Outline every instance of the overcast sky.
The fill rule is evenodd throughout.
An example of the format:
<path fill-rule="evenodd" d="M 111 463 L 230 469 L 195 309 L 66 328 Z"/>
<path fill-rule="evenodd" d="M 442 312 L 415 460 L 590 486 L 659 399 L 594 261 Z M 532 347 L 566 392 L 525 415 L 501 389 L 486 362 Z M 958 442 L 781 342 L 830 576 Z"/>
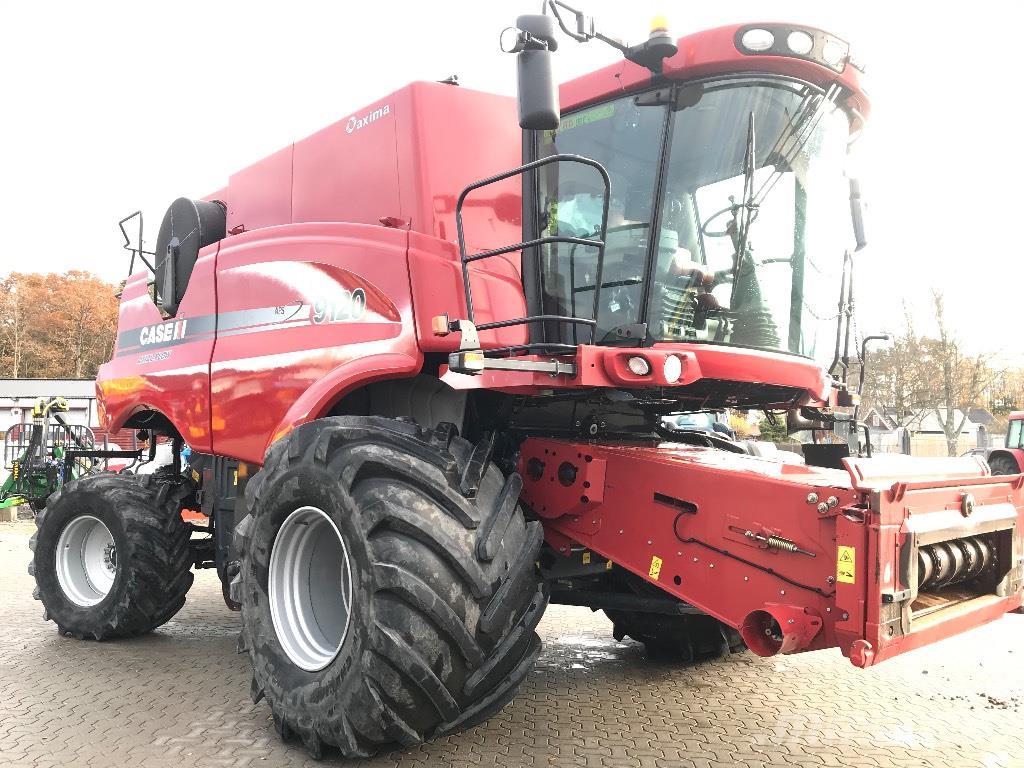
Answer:
<path fill-rule="evenodd" d="M 229 174 L 416 79 L 437 80 L 457 72 L 464 86 L 512 94 L 515 60 L 498 52 L 497 35 L 520 13 L 538 12 L 540 2 L 464 0 L 448 2 L 172 2 L 0 2 L 0 232 L 0 272 L 88 269 L 113 282 L 126 276 L 127 260 L 115 222 L 140 207 L 149 219 L 150 247 L 165 208 L 177 196 L 200 197 L 223 186 Z M 951 321 L 969 346 L 1024 364 L 1024 272 L 1020 204 L 1023 167 L 1019 62 L 1024 3 L 958 2 L 955 11 L 936 3 L 712 2 L 578 0 L 599 19 L 601 31 L 632 41 L 642 40 L 654 15 L 665 12 L 676 35 L 731 22 L 793 20 L 828 29 L 851 40 L 855 57 L 866 64 L 874 114 L 859 148 L 865 191 L 871 202 L 871 247 L 858 258 L 860 331 L 900 330 L 905 301 L 922 332 L 935 325 L 927 293 L 932 285 L 946 292 Z M 556 56 L 561 81 L 614 61 L 619 54 L 596 41 L 583 46 L 566 41 Z"/>

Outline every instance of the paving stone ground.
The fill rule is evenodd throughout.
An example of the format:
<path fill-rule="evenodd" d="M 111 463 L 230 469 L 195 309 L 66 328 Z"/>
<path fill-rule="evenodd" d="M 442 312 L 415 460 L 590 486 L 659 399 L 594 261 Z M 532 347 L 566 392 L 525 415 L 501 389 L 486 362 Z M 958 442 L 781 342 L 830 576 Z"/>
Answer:
<path fill-rule="evenodd" d="M 467 732 L 413 749 L 346 764 L 364 766 L 631 766 L 648 767 L 887 766 L 1024 767 L 1024 615 L 1011 615 L 994 624 L 862 672 L 833 650 L 764 660 L 747 654 L 692 668 L 650 662 L 638 644 L 614 642 L 608 620 L 586 609 L 552 606 L 539 627 L 546 647 L 537 666 L 512 703 L 490 721 Z M 248 660 L 234 653 L 239 616 L 224 609 L 215 575 L 201 572 L 182 612 L 155 634 L 127 641 L 96 643 L 58 637 L 54 624 L 43 622 L 26 569 L 31 523 L 0 524 L 0 766 L 122 768 L 341 765 L 336 755 L 314 764 L 299 745 L 279 742 L 266 705 L 250 703 Z"/>

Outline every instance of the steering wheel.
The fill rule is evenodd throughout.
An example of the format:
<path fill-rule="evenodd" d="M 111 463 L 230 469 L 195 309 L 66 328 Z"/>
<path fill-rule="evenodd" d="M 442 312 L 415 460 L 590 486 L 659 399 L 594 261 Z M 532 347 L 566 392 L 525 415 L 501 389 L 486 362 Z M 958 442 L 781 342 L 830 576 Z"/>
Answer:
<path fill-rule="evenodd" d="M 730 205 L 718 211 L 710 216 L 701 226 L 701 232 L 705 237 L 718 238 L 729 236 L 732 234 L 728 228 L 731 224 L 720 230 L 711 230 L 710 225 L 724 214 L 733 212 L 736 207 L 735 203 Z"/>

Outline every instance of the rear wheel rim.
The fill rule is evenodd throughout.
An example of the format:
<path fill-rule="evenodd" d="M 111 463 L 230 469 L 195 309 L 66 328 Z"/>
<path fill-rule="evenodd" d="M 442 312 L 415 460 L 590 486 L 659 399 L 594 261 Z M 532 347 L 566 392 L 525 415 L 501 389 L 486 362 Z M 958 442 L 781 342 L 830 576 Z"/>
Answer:
<path fill-rule="evenodd" d="M 111 532 L 103 522 L 91 515 L 82 515 L 71 520 L 64 528 L 58 540 L 56 552 L 56 571 L 59 584 L 65 596 L 76 605 L 89 607 L 100 603 L 110 592 L 117 574 L 117 562 L 116 549 Z"/>
<path fill-rule="evenodd" d="M 271 552 L 268 585 L 271 618 L 278 640 L 289 659 L 298 667 L 309 672 L 321 671 L 332 662 L 340 650 L 347 635 L 352 609 L 352 582 L 350 557 L 344 539 L 334 521 L 322 510 L 316 507 L 306 506 L 297 509 L 287 517 L 276 535 Z"/>

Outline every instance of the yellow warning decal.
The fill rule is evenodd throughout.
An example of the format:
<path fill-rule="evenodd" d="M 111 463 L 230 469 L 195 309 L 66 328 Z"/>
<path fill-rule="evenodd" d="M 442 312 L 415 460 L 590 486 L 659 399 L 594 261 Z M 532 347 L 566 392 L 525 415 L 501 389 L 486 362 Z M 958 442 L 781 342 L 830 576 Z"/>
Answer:
<path fill-rule="evenodd" d="M 582 564 L 586 565 L 591 563 L 591 551 L 584 551 L 582 554 Z"/>
<path fill-rule="evenodd" d="M 650 564 L 649 573 L 650 578 L 658 581 L 663 562 L 662 559 L 656 556 L 653 556 Z"/>
<path fill-rule="evenodd" d="M 855 584 L 855 571 L 856 549 L 850 546 L 844 546 L 840 545 L 838 548 L 837 559 L 837 581 L 842 583 Z"/>

